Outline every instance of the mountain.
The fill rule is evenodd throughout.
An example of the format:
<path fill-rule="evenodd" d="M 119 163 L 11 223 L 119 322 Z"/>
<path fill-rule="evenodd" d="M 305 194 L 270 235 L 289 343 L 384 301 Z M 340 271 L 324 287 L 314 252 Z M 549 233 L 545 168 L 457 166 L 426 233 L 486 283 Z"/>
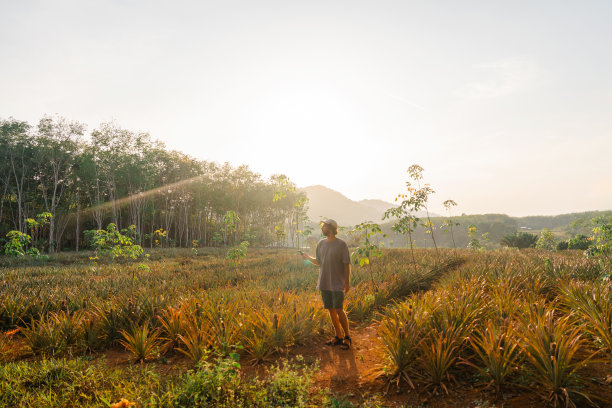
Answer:
<path fill-rule="evenodd" d="M 503 214 L 481 214 L 453 216 L 453 235 L 442 225 L 448 218 L 430 212 L 432 224 L 436 226 L 435 237 L 438 246 L 465 248 L 470 240 L 474 238 L 479 239 L 483 245 L 496 249 L 505 234 L 512 234 L 517 231 L 527 231 L 538 234 L 542 228 L 549 228 L 559 240 L 570 238 L 577 234 L 591 234 L 594 225 L 591 219 L 599 217 L 612 217 L 612 211 L 591 211 L 587 212 L 566 214 L 554 216 L 541 216 L 513 217 Z M 324 218 L 333 218 L 343 227 L 350 227 L 365 221 L 371 221 L 380 224 L 383 230 L 389 236 L 385 241 L 389 247 L 406 246 L 406 237 L 397 234 L 391 230 L 394 220 L 380 220 L 387 209 L 396 206 L 392 203 L 374 199 L 353 201 L 336 191 L 320 185 L 316 185 L 299 189 L 307 194 L 309 201 L 308 217 L 315 223 Z M 431 236 L 419 222 L 413 233 L 414 244 L 419 247 L 433 247 Z M 420 210 L 415 215 L 424 221 L 426 214 Z M 475 232 L 470 232 L 470 227 L 476 227 Z"/>
<path fill-rule="evenodd" d="M 385 210 L 396 205 L 380 200 L 369 200 L 353 201 L 336 191 L 320 185 L 316 185 L 299 189 L 307 194 L 309 201 L 308 217 L 315 223 L 324 218 L 331 218 L 337 221 L 340 226 L 352 226 L 365 221 L 370 221 L 380 223 Z"/>
<path fill-rule="evenodd" d="M 366 199 L 358 201 L 358 203 L 376 210 L 377 211 L 381 212 L 381 214 L 385 212 L 388 209 L 392 207 L 396 207 L 397 205 L 386 202 L 382 200 L 372 199 Z"/>

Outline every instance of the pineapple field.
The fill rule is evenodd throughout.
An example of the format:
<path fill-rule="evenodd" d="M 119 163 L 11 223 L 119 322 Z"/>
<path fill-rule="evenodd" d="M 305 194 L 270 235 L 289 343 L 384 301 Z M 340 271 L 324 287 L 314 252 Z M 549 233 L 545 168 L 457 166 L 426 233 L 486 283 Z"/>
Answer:
<path fill-rule="evenodd" d="M 0 405 L 32 407 L 104 406 L 209 406 L 242 407 L 461 406 L 609 406 L 612 399 L 612 292 L 609 264 L 596 257 L 586 258 L 580 251 L 510 250 L 488 251 L 438 249 L 388 249 L 366 266 L 354 265 L 347 305 L 354 341 L 352 350 L 337 350 L 323 344 L 334 333 L 315 287 L 318 269 L 305 263 L 289 249 L 251 249 L 246 256 L 231 262 L 215 248 L 196 251 L 185 249 L 154 249 L 141 261 L 98 259 L 91 253 L 61 253 L 44 262 L 23 258 L 3 258 L 0 280 Z"/>

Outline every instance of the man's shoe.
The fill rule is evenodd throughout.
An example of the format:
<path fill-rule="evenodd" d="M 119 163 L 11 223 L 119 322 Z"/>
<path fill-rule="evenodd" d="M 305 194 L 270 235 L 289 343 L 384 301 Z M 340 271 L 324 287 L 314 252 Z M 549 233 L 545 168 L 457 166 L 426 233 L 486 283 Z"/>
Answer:
<path fill-rule="evenodd" d="M 352 346 L 352 341 L 350 337 L 351 336 L 345 336 L 340 345 L 341 349 L 346 350 L 350 349 Z"/>
<path fill-rule="evenodd" d="M 343 340 L 337 336 L 333 336 L 335 337 L 325 343 L 326 345 L 331 346 L 343 345 Z"/>

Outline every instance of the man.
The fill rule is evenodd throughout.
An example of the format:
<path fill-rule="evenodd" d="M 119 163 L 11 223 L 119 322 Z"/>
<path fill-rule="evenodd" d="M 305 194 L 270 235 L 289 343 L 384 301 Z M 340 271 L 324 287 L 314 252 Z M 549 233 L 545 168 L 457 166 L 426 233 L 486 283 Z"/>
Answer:
<path fill-rule="evenodd" d="M 328 310 L 335 332 L 335 337 L 325 344 L 333 346 L 339 345 L 343 349 L 350 349 L 351 341 L 347 316 L 343 308 L 344 295 L 350 290 L 350 258 L 347 244 L 342 240 L 336 237 L 338 227 L 337 222 L 331 219 L 327 219 L 321 223 L 321 231 L 326 238 L 319 241 L 316 248 L 316 259 L 302 252 L 303 258 L 320 267 L 317 289 L 321 291 L 324 308 Z"/>

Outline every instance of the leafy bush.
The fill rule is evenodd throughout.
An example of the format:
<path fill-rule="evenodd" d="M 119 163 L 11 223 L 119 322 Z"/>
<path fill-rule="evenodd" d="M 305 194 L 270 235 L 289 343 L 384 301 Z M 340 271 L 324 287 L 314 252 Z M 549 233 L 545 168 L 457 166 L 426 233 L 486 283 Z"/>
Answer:
<path fill-rule="evenodd" d="M 176 407 L 226 407 L 249 406 L 247 402 L 249 396 L 240 374 L 241 367 L 236 358 L 231 358 L 218 357 L 212 361 L 201 361 L 197 366 L 196 370 L 187 375 L 185 383 L 173 402 Z"/>
<path fill-rule="evenodd" d="M 612 217 L 607 218 L 603 217 L 595 220 L 596 225 L 593 229 L 592 244 L 588 249 L 588 256 L 594 256 L 598 255 L 602 256 L 608 260 L 610 259 L 610 254 L 612 251 Z"/>
<path fill-rule="evenodd" d="M 306 407 L 309 402 L 308 390 L 316 367 L 307 367 L 304 363 L 303 357 L 299 356 L 292 362 L 285 360 L 281 363 L 270 368 L 269 377 L 265 382 L 256 377 L 245 381 L 240 372 L 241 366 L 238 360 L 240 355 L 232 353 L 228 356 L 217 355 L 217 357 L 198 363 L 196 370 L 187 374 L 181 387 L 177 392 L 172 403 L 177 407 Z"/>
<path fill-rule="evenodd" d="M 17 257 L 26 256 L 25 247 L 32 241 L 30 236 L 19 231 L 14 230 L 9 232 L 6 236 L 7 240 L 5 244 L 4 251 L 6 255 L 13 257 Z"/>
<path fill-rule="evenodd" d="M 83 232 L 89 244 L 94 250 L 96 254 L 96 259 L 100 256 L 107 256 L 113 259 L 130 259 L 134 260 L 143 256 L 144 252 L 140 245 L 135 245 L 132 238 L 135 234 L 135 226 L 131 225 L 129 228 L 118 231 L 115 224 L 110 223 L 105 230 L 88 230 Z"/>
<path fill-rule="evenodd" d="M 536 248 L 542 249 L 546 249 L 550 250 L 555 249 L 556 245 L 556 241 L 553 233 L 548 230 L 549 229 L 543 228 L 541 233 L 535 245 Z"/>
<path fill-rule="evenodd" d="M 556 248 L 558 250 L 565 250 L 569 249 L 569 241 L 561 241 L 557 243 Z"/>
<path fill-rule="evenodd" d="M 585 235 L 581 234 L 575 236 L 571 239 L 568 242 L 568 249 L 585 250 L 587 250 L 590 244 L 589 239 L 590 238 Z"/>
<path fill-rule="evenodd" d="M 280 364 L 271 367 L 269 381 L 267 387 L 267 398 L 269 406 L 296 407 L 304 407 L 308 402 L 308 389 L 310 385 L 314 369 L 305 367 L 302 356 L 297 356 L 295 361 L 291 363 L 285 360 Z"/>
<path fill-rule="evenodd" d="M 249 241 L 243 241 L 239 244 L 229 249 L 227 253 L 226 258 L 232 261 L 232 265 L 237 265 L 240 260 L 247 256 L 248 248 L 250 244 Z"/>

